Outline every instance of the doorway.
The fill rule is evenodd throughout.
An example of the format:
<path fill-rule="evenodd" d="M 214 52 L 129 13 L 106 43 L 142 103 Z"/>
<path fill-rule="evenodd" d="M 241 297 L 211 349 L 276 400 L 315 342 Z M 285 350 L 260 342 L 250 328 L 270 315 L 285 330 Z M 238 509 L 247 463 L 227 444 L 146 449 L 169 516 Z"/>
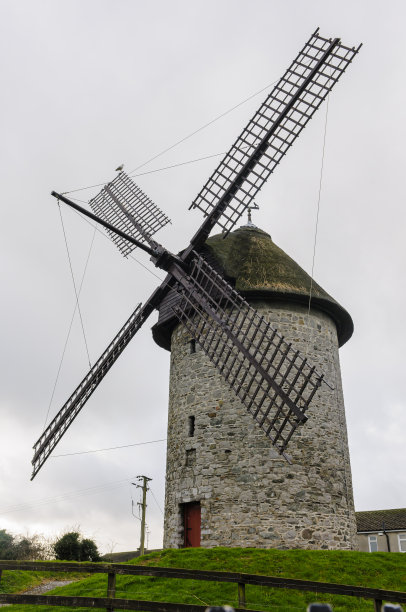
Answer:
<path fill-rule="evenodd" d="M 200 502 L 193 502 L 184 504 L 183 505 L 184 540 L 184 547 L 200 547 L 201 525 L 201 509 Z"/>

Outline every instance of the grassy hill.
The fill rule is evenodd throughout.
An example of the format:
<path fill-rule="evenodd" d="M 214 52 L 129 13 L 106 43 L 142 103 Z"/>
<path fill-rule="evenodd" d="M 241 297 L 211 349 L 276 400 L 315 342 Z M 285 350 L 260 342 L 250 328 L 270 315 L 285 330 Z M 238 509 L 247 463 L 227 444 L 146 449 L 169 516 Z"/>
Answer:
<path fill-rule="evenodd" d="M 406 556 L 399 553 L 366 553 L 339 551 L 269 550 L 232 548 L 219 548 L 210 549 L 187 549 L 159 551 L 133 560 L 128 563 L 167 567 L 242 572 L 326 582 L 332 582 L 402 591 L 406 591 Z M 116 597 L 206 605 L 216 605 L 227 604 L 237 607 L 237 588 L 235 584 L 225 584 L 200 581 L 123 576 L 117 576 Z M 285 612 L 304 610 L 310 601 L 329 601 L 333 606 L 335 612 L 373 610 L 373 602 L 352 597 L 320 595 L 297 591 L 246 586 L 247 608 Z M 106 597 L 107 576 L 98 574 L 50 592 L 51 594 Z M 14 606 L 12 612 L 46 612 L 50 610 L 69 610 L 65 608 Z"/>
<path fill-rule="evenodd" d="M 38 586 L 45 582 L 52 580 L 73 580 L 77 581 L 82 579 L 86 576 L 82 573 L 54 572 L 41 572 L 21 571 L 18 570 L 14 571 L 3 571 L 0 582 L 0 593 L 21 593 Z"/>

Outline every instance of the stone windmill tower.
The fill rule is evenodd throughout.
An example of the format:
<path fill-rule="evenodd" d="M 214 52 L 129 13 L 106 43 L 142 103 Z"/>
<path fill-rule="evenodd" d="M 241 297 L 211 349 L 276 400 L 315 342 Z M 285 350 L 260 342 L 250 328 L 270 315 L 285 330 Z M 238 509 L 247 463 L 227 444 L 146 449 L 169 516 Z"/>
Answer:
<path fill-rule="evenodd" d="M 181 254 L 173 254 L 155 240 L 154 234 L 170 220 L 123 171 L 88 202 L 95 215 L 61 194 L 52 195 L 104 226 L 124 257 L 137 247 L 150 254 L 152 263 L 166 272 L 165 278 L 143 305 L 138 305 L 111 342 L 34 444 L 33 479 L 128 343 L 155 310 L 159 310 L 159 320 L 153 331 L 156 342 L 172 351 L 165 540 L 168 546 L 197 545 L 235 545 L 351 548 L 355 532 L 349 463 L 337 349 L 353 332 L 350 316 L 318 286 L 313 286 L 313 299 L 309 310 L 310 279 L 290 258 L 274 245 L 269 235 L 251 225 L 232 231 L 258 193 L 361 48 L 347 47 L 337 38 L 325 38 L 315 31 L 236 140 L 190 206 L 203 212 L 203 222 Z M 208 237 L 217 226 L 223 229 L 221 236 Z"/>
<path fill-rule="evenodd" d="M 204 256 L 247 300 L 261 314 L 320 369 L 334 386 L 334 392 L 324 385 L 308 411 L 309 421 L 295 436 L 295 441 L 290 447 L 291 465 L 273 450 L 242 404 L 184 327 L 177 322 L 164 302 L 153 334 L 156 342 L 171 353 L 164 547 L 197 546 L 235 546 L 349 549 L 354 548 L 356 531 L 349 458 L 338 350 L 352 335 L 353 326 L 350 314 L 313 281 L 311 307 L 309 312 L 310 277 L 260 229 L 249 223 L 224 238 L 220 235 L 209 238 L 203 248 Z"/>

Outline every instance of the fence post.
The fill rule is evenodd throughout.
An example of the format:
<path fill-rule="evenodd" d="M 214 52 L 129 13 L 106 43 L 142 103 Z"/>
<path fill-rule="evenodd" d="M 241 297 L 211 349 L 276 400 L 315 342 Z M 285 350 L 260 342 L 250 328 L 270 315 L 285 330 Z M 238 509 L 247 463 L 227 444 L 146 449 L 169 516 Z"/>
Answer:
<path fill-rule="evenodd" d="M 381 612 L 382 608 L 382 605 L 383 601 L 379 599 L 375 599 L 374 602 L 374 612 Z"/>
<path fill-rule="evenodd" d="M 116 573 L 114 572 L 109 572 L 108 575 L 107 596 L 109 598 L 113 598 L 115 597 L 116 585 Z M 114 608 L 112 607 L 114 606 L 110 606 L 106 608 L 107 612 L 112 612 Z"/>
<path fill-rule="evenodd" d="M 241 608 L 246 608 L 246 602 L 245 587 L 245 583 L 238 583 L 238 607 Z"/>

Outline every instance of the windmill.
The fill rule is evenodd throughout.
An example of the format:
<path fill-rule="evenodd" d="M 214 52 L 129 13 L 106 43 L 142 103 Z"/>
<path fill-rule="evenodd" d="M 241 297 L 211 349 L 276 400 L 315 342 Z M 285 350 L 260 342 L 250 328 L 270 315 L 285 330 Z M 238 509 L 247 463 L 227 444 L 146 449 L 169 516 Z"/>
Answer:
<path fill-rule="evenodd" d="M 183 251 L 177 255 L 171 253 L 152 237 L 170 220 L 122 171 L 89 202 L 93 214 L 60 194 L 52 192 L 53 196 L 104 226 L 124 257 L 137 247 L 148 253 L 155 265 L 167 272 L 166 277 L 144 304 L 137 307 L 115 337 L 42 434 L 34 446 L 33 479 L 91 395 L 124 349 L 153 311 L 161 308 L 164 301 L 178 321 L 215 367 L 279 454 L 289 461 L 287 448 L 296 431 L 305 424 L 309 407 L 323 381 L 323 375 L 228 283 L 210 264 L 204 256 L 204 244 L 215 226 L 220 228 L 226 238 L 246 210 L 252 207 L 255 196 L 285 155 L 360 49 L 343 45 L 340 40 L 322 37 L 317 28 L 227 153 L 190 206 L 203 212 L 204 221 Z"/>

